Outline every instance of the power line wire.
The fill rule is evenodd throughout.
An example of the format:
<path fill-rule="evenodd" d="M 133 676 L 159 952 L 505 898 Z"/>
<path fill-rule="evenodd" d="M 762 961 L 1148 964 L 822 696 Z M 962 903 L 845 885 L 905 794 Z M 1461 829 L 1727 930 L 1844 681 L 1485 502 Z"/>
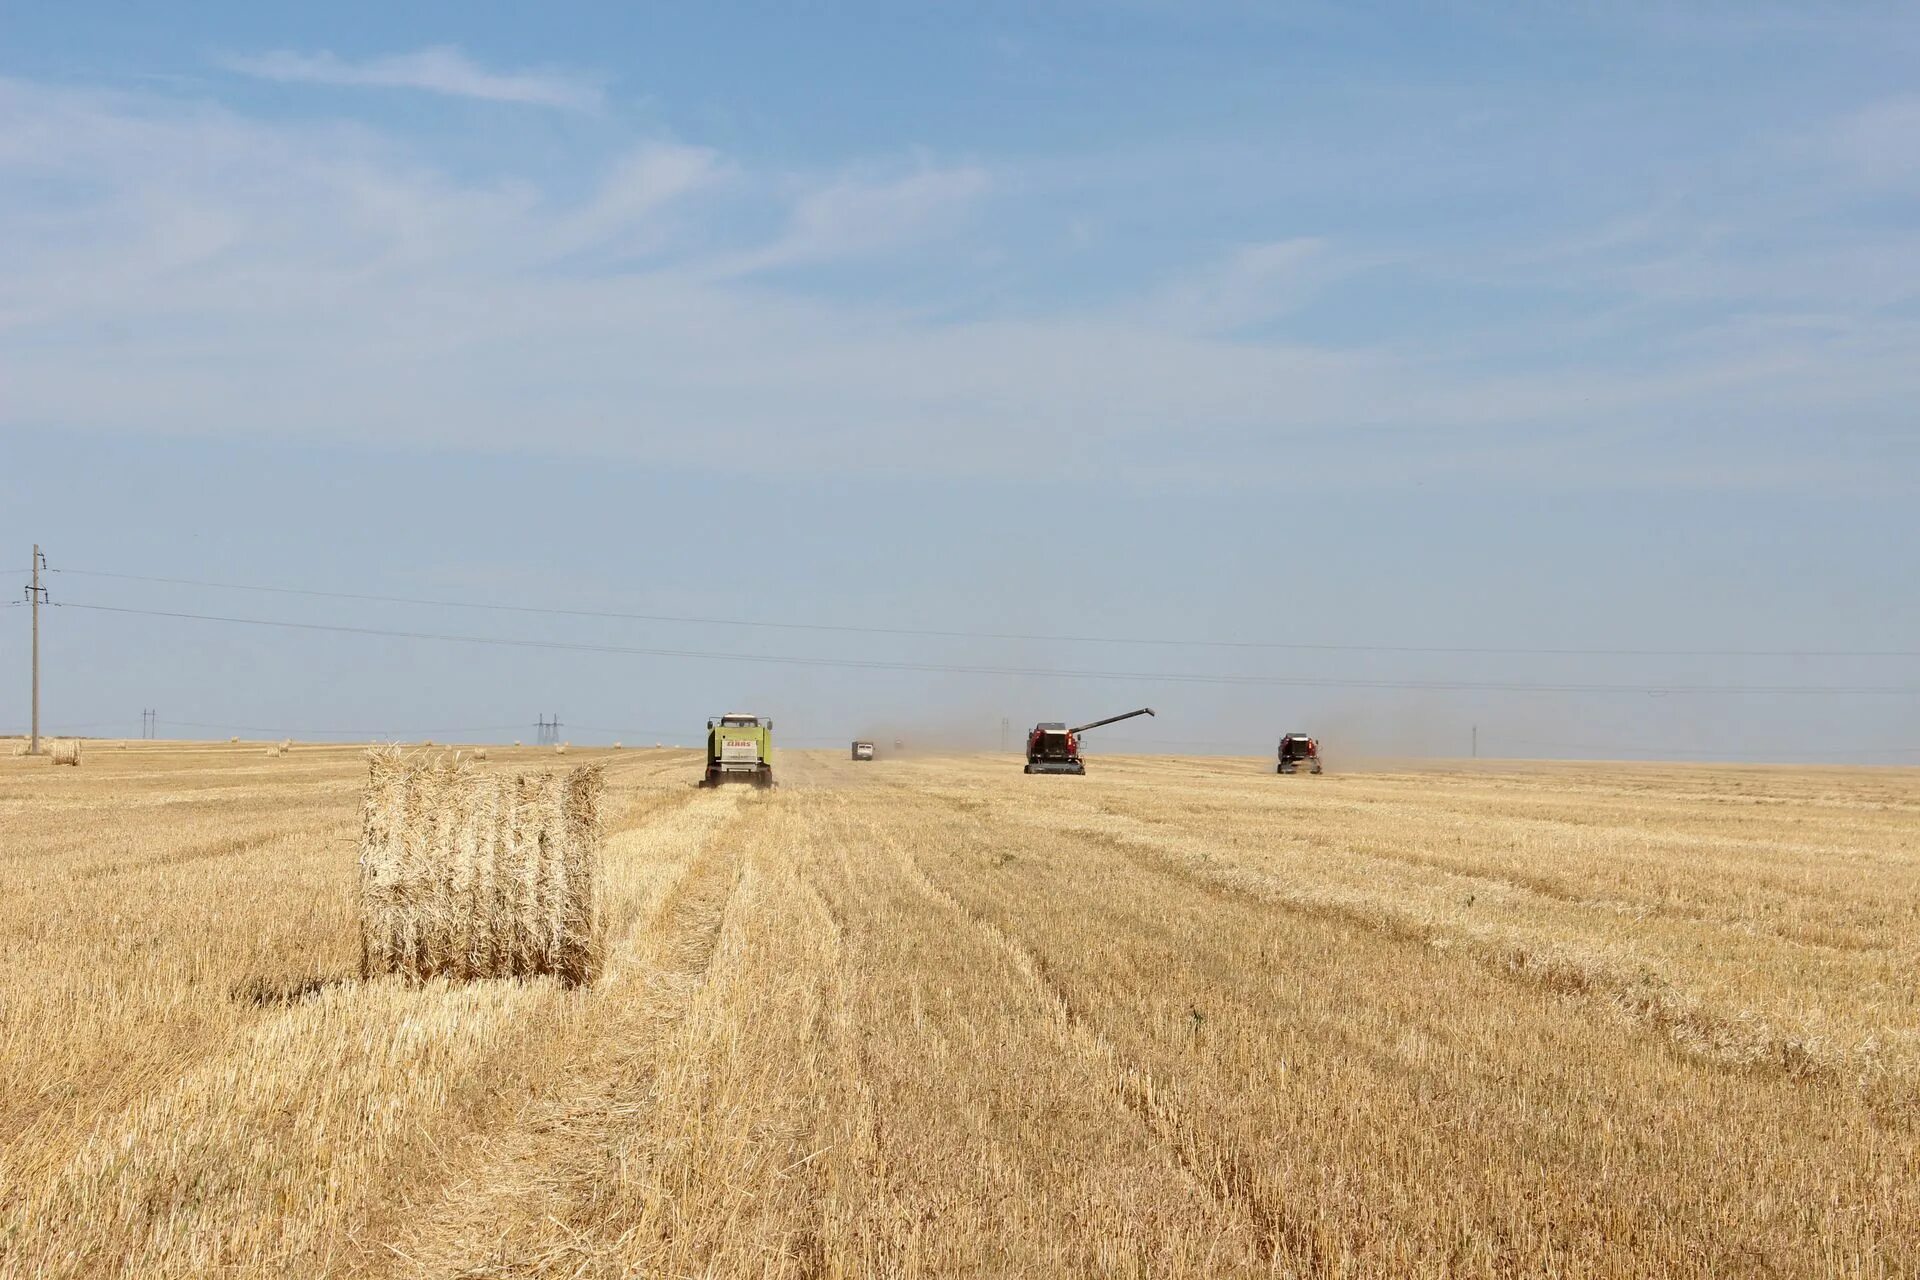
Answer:
<path fill-rule="evenodd" d="M 223 729 L 244 732 L 257 732 L 282 735 L 302 735 L 380 738 L 400 736 L 394 729 L 304 728 L 289 728 L 283 725 L 265 726 L 165 718 L 157 723 L 179 727 Z M 426 728 L 412 727 L 415 732 L 446 736 L 458 734 L 508 732 L 521 728 L 518 724 L 475 727 L 445 728 Z"/>
<path fill-rule="evenodd" d="M 1581 753 L 1570 758 L 1640 760 L 1655 762 L 1666 760 L 1684 760 L 1708 763 L 1776 763 L 1785 764 L 1823 762 L 1842 763 L 1866 763 L 1857 757 L 1868 756 L 1888 761 L 1888 767 L 1900 767 L 1903 757 L 1920 753 L 1871 751 L 1850 754 L 1824 751 L 1797 752 L 1786 754 L 1762 751 L 1722 751 L 1670 748 L 1654 748 L 1619 745 L 1615 746 L 1547 746 L 1531 749 L 1537 751 Z M 1483 742 L 1481 750 L 1481 759 L 1500 759 L 1497 743 L 1491 751 Z M 1512 758 L 1544 758 L 1530 755 Z"/>
<path fill-rule="evenodd" d="M 1618 744 L 1579 743 L 1490 736 L 1483 732 L 1482 743 L 1490 741 L 1497 746 L 1521 746 L 1560 750 L 1576 750 L 1601 752 L 1643 750 L 1647 748 Z M 1241 747 L 1256 748 L 1269 754 L 1273 751 L 1270 741 L 1243 739 L 1180 739 L 1123 737 L 1125 745 Z M 1802 755 L 1843 757 L 1920 755 L 1920 747 L 1857 747 L 1796 753 Z M 1771 752 L 1730 750 L 1719 752 L 1679 749 L 1680 754 L 1699 754 L 1722 758 L 1732 755 L 1771 755 Z M 1115 736 L 1124 735 L 1124 729 Z"/>
<path fill-rule="evenodd" d="M 1650 657 L 1901 658 L 1920 657 L 1920 650 L 1827 650 L 1579 648 L 1532 647 L 1378 645 L 1285 641 L 1222 640 L 1071 635 L 826 624 L 642 613 L 401 596 L 234 583 L 62 567 L 50 572 L 148 583 L 415 606 L 661 623 L 912 637 L 1133 646 L 1213 648 L 1286 651 L 1415 654 Z"/>
<path fill-rule="evenodd" d="M 881 670 L 1099 680 L 1121 680 L 1237 686 L 1309 687 L 1410 690 L 1528 692 L 1659 695 L 1716 694 L 1877 695 L 1920 695 L 1920 687 L 1888 686 L 1700 685 L 1667 684 L 1641 685 L 1483 681 L 1351 679 L 1341 678 L 1061 669 L 825 658 L 608 645 L 589 643 L 413 631 L 136 608 L 60 600 L 54 607 L 117 614 L 330 633 L 532 649 L 862 670 Z"/>
<path fill-rule="evenodd" d="M 1765 751 L 1721 751 L 1613 744 L 1574 743 L 1497 737 L 1489 740 L 1496 746 L 1517 746 L 1562 751 L 1614 752 L 1668 756 L 1697 756 L 1713 759 L 1725 759 L 1731 756 L 1761 756 L 1774 757 L 1776 753 Z M 1920 747 L 1890 748 L 1863 748 L 1796 751 L 1789 758 L 1807 757 L 1849 759 L 1860 756 L 1900 757 L 1905 756 L 1920 756 Z"/>
<path fill-rule="evenodd" d="M 1706 760 L 1733 761 L 1739 758 L 1789 761 L 1805 758 L 1848 760 L 1861 756 L 1880 757 L 1920 756 L 1920 748 L 1867 748 L 1797 752 L 1790 756 L 1781 756 L 1774 752 L 1732 749 L 1718 750 L 1652 748 L 1615 744 L 1540 742 L 1515 739 L 1492 739 L 1493 747 L 1524 746 L 1548 750 L 1611 753 L 1651 754 L 1656 758 L 1700 758 Z M 1145 738 L 1110 739 L 1123 747 L 1208 747 L 1271 756 L 1274 749 L 1270 742 Z M 1346 755 L 1393 757 L 1404 755 L 1417 758 L 1434 758 L 1429 751 L 1392 752 L 1392 751 L 1347 750 Z M 1483 754 L 1489 739 L 1482 735 Z"/>

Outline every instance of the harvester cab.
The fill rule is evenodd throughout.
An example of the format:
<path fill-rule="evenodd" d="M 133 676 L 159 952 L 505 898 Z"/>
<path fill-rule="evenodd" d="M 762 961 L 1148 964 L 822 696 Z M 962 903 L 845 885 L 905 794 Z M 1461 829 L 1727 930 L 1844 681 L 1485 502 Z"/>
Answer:
<path fill-rule="evenodd" d="M 707 761 L 701 785 L 711 787 L 727 782 L 747 782 L 763 787 L 772 786 L 771 743 L 772 721 L 749 713 L 728 713 L 708 720 Z"/>
<path fill-rule="evenodd" d="M 1323 773 L 1317 741 L 1305 733 L 1289 733 L 1281 738 L 1279 745 L 1277 774 L 1291 774 L 1296 772 L 1304 764 L 1313 775 Z"/>
<path fill-rule="evenodd" d="M 1063 722 L 1041 722 L 1030 733 L 1027 746 L 1027 760 L 1024 772 L 1028 774 L 1058 773 L 1084 775 L 1085 769 L 1079 753 L 1079 735 L 1089 729 L 1142 715 L 1155 716 L 1153 708 L 1146 707 L 1071 728 Z"/>

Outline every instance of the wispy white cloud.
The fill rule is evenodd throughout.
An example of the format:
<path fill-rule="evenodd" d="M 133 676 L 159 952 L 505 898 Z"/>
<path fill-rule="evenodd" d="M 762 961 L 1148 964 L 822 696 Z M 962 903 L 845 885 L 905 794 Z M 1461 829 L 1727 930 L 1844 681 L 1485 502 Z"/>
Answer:
<path fill-rule="evenodd" d="M 724 158 L 709 149 L 667 142 L 651 142 L 632 149 L 610 167 L 592 198 L 577 208 L 557 216 L 544 245 L 555 257 L 595 248 L 625 255 L 659 248 L 663 231 L 656 216 L 669 206 L 720 184 L 729 170 Z"/>
<path fill-rule="evenodd" d="M 1376 325 L 1349 318 L 1338 340 L 1301 321 L 1347 284 L 1354 263 L 1417 288 L 1420 256 L 1383 259 L 1329 236 L 1249 242 L 1181 271 L 1133 266 L 1128 288 L 1100 301 L 1044 302 L 1027 292 L 959 318 L 773 270 L 884 254 L 908 266 L 953 261 L 985 234 L 975 215 L 998 181 L 986 167 L 920 162 L 904 174 L 876 165 L 808 177 L 764 172 L 709 149 L 656 139 L 629 148 L 581 195 L 561 195 L 519 175 L 486 181 L 448 175 L 394 139 L 360 126 L 260 120 L 170 95 L 120 95 L 0 81 L 0 427 L 167 432 L 573 451 L 707 464 L 1049 475 L 1107 467 L 1230 485 L 1299 474 L 1297 443 L 1394 431 L 1394 468 L 1421 456 L 1469 461 L 1457 442 L 1476 436 L 1532 443 L 1471 454 L 1471 465 L 1551 467 L 1555 456 L 1663 473 L 1682 458 L 1580 448 L 1599 433 L 1623 429 L 1773 431 L 1775 441 L 1806 441 L 1801 422 L 1873 421 L 1920 395 L 1920 334 L 1807 279 L 1805 291 L 1726 308 L 1742 262 L 1820 263 L 1811 248 L 1689 260 L 1679 206 L 1629 234 L 1591 237 L 1565 253 L 1483 262 L 1476 301 L 1553 281 L 1592 299 L 1626 273 L 1662 330 L 1657 341 L 1600 359 L 1574 320 L 1496 317 L 1413 331 L 1387 306 Z M 1712 322 L 1672 320 L 1709 297 L 1722 299 Z M 1748 455 L 1744 474 L 1762 474 L 1776 453 Z"/>
<path fill-rule="evenodd" d="M 303 53 L 283 50 L 221 58 L 220 65 L 241 74 L 274 81 L 338 86 L 409 89 L 451 96 L 573 110 L 593 110 L 601 104 L 604 95 L 598 82 L 581 74 L 542 69 L 499 73 L 480 66 L 454 46 L 434 46 L 410 53 L 352 61 L 329 52 Z"/>
<path fill-rule="evenodd" d="M 895 251 L 947 230 L 991 188 L 990 174 L 976 165 L 947 168 L 924 164 L 913 172 L 900 177 L 844 176 L 824 183 L 806 182 L 792 205 L 784 232 L 774 241 L 728 258 L 719 266 L 721 273 L 738 275 Z"/>
<path fill-rule="evenodd" d="M 1240 247 L 1216 267 L 1188 272 L 1165 289 L 1152 308 L 1163 322 L 1180 329 L 1206 333 L 1227 333 L 1257 324 L 1298 308 L 1337 271 L 1354 265 L 1337 266 L 1323 237 L 1297 237 Z"/>

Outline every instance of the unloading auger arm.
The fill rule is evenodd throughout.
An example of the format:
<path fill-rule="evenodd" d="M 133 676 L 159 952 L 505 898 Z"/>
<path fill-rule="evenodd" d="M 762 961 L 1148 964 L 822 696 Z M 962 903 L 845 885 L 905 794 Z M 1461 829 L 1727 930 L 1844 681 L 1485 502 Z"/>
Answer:
<path fill-rule="evenodd" d="M 1098 727 L 1143 715 L 1152 716 L 1156 714 L 1150 706 L 1138 709 L 1092 722 L 1073 728 L 1069 732 L 1076 736 L 1092 728 Z"/>

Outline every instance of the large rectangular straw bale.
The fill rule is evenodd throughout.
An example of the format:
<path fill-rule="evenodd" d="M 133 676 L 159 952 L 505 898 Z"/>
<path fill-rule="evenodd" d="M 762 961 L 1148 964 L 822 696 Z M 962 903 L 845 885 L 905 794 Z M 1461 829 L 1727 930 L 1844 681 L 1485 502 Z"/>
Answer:
<path fill-rule="evenodd" d="M 457 758 L 410 756 L 389 748 L 371 753 L 360 856 L 360 897 L 364 976 L 393 973 L 419 980 L 438 976 L 473 978 L 553 975 L 572 986 L 595 980 L 604 960 L 600 800 L 604 776 L 596 765 L 564 773 L 489 773 Z"/>

